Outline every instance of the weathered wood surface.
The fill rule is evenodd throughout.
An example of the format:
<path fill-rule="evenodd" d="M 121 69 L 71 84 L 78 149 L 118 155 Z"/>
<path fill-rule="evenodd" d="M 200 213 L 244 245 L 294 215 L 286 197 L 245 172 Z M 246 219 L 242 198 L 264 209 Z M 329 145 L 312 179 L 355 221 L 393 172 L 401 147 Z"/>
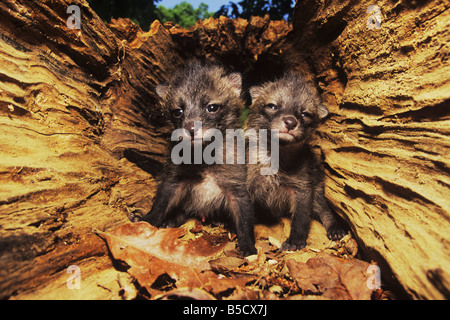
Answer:
<path fill-rule="evenodd" d="M 319 142 L 324 152 L 328 169 L 327 194 L 337 211 L 350 222 L 352 230 L 365 250 L 368 258 L 377 261 L 386 274 L 391 268 L 393 275 L 412 298 L 449 298 L 450 282 L 450 175 L 450 59 L 450 4 L 446 1 L 377 1 L 382 13 L 381 28 L 369 30 L 365 25 L 369 16 L 366 11 L 373 1 L 340 1 L 326 2 L 309 0 L 300 2 L 295 11 L 293 50 L 305 61 L 313 74 L 332 115 L 320 132 Z"/>
<path fill-rule="evenodd" d="M 129 214 L 144 214 L 150 209 L 156 186 L 155 177 L 161 172 L 166 151 L 167 134 L 170 129 L 161 114 L 153 85 L 166 81 L 172 71 L 189 58 L 207 56 L 227 60 L 226 56 L 233 56 L 243 62 L 252 59 L 275 39 L 291 30 L 286 22 L 276 23 L 258 17 L 252 23 L 242 20 L 234 21 L 229 19 L 209 20 L 192 32 L 177 28 L 164 27 L 158 22 L 153 23 L 150 31 L 146 33 L 127 19 L 118 19 L 107 25 L 90 9 L 85 1 L 11 1 L 0 2 L 0 277 L 0 298 L 39 297 L 41 293 L 46 297 L 80 297 L 65 288 L 66 270 L 72 263 L 83 267 L 83 278 L 95 279 L 95 274 L 111 267 L 111 263 L 101 257 L 108 255 L 104 241 L 92 233 L 93 228 L 108 230 L 126 221 Z M 78 4 L 82 12 L 81 30 L 69 30 L 66 25 L 68 5 Z M 52 293 L 51 288 L 61 289 L 60 294 Z M 106 297 L 94 293 L 84 297 Z M 247 49 L 246 42 L 251 42 L 252 50 Z"/>
<path fill-rule="evenodd" d="M 104 242 L 92 233 L 92 229 L 108 230 L 126 221 L 130 213 L 143 213 L 150 209 L 158 175 L 166 152 L 166 137 L 170 129 L 161 116 L 153 86 L 166 80 L 172 70 L 193 57 L 217 59 L 244 73 L 248 85 L 270 78 L 289 68 L 301 71 L 317 86 L 332 114 L 319 133 L 318 142 L 324 151 L 327 173 L 327 195 L 338 213 L 347 220 L 367 259 L 377 261 L 388 284 L 398 284 L 407 296 L 415 298 L 447 298 L 450 286 L 449 211 L 449 123 L 449 6 L 447 1 L 381 1 L 382 22 L 380 30 L 367 30 L 369 1 L 335 1 L 303 0 L 296 5 L 292 32 L 289 24 L 256 17 L 251 20 L 208 19 L 189 31 L 155 22 L 146 34 L 127 19 L 114 20 L 110 25 L 104 24 L 84 1 L 8 0 L 0 3 L 0 295 L 3 299 L 36 297 L 54 288 L 65 288 L 66 267 L 72 264 L 82 265 L 84 278 L 95 279 L 98 273 L 111 278 L 111 265 Z M 77 3 L 82 11 L 82 30 L 68 30 L 66 7 Z"/>
<path fill-rule="evenodd" d="M 163 81 L 168 73 L 182 61 L 174 51 L 175 46 L 167 32 L 158 28 L 131 45 L 114 34 L 83 1 L 78 3 L 83 11 L 82 30 L 69 30 L 66 26 L 67 8 L 73 1 L 1 1 L 0 6 L 0 219 L 0 296 L 4 298 L 31 289 L 48 285 L 59 271 L 93 257 L 107 255 L 105 243 L 91 232 L 93 228 L 106 229 L 127 221 L 127 215 L 135 210 L 149 210 L 156 183 L 150 173 L 141 170 L 131 161 L 141 157 L 146 159 L 141 166 L 156 173 L 161 167 L 148 165 L 162 162 L 165 150 L 164 130 L 155 130 L 156 117 L 160 116 L 151 85 Z M 97 265 L 92 264 L 92 269 L 103 269 L 104 260 Z"/>

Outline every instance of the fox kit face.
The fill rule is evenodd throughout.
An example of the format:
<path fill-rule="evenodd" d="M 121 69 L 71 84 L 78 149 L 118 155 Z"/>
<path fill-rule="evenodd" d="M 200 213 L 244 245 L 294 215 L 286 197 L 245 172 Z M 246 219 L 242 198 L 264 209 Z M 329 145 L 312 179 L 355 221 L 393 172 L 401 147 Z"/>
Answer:
<path fill-rule="evenodd" d="M 303 143 L 308 141 L 315 130 L 320 120 L 328 115 L 328 111 L 326 107 L 322 105 L 318 96 L 302 79 L 294 74 L 290 73 L 277 81 L 265 83 L 261 86 L 251 87 L 250 92 L 252 99 L 251 113 L 248 119 L 248 127 L 259 129 L 264 129 L 279 130 L 279 140 L 282 145 L 294 143 Z"/>
<path fill-rule="evenodd" d="M 156 89 L 157 94 L 161 97 L 165 109 L 168 113 L 176 128 L 186 129 L 188 134 L 193 138 L 201 134 L 194 125 L 195 122 L 201 122 L 203 132 L 209 129 L 219 129 L 224 133 L 226 129 L 238 127 L 240 114 L 243 107 L 243 101 L 241 97 L 241 89 L 242 81 L 240 73 L 230 73 L 220 66 L 195 62 L 190 64 L 184 69 L 175 74 L 168 85 L 159 85 Z"/>

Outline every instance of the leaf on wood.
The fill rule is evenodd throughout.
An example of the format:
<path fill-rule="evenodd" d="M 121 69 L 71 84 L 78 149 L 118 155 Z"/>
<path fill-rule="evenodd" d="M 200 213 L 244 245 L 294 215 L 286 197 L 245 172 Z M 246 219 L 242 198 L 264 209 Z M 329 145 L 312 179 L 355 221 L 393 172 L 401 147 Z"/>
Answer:
<path fill-rule="evenodd" d="M 368 288 L 366 284 L 368 275 L 366 271 L 369 265 L 368 263 L 355 259 L 349 260 L 345 260 L 323 253 L 319 253 L 316 257 L 309 259 L 306 263 L 297 261 L 293 259 L 287 260 L 287 266 L 291 275 L 297 282 L 298 286 L 302 289 L 305 294 L 321 295 L 323 298 L 348 300 L 352 299 L 359 300 L 368 300 L 371 298 L 372 290 Z"/>
<path fill-rule="evenodd" d="M 210 267 L 211 265 L 212 270 L 214 270 L 221 273 L 226 272 L 239 267 L 242 265 L 247 262 L 247 260 L 236 257 L 222 257 L 209 261 Z"/>
<path fill-rule="evenodd" d="M 236 286 L 243 286 L 254 279 L 253 275 L 247 277 L 232 275 L 226 276 L 212 272 L 209 261 L 213 260 L 212 265 L 225 270 L 236 267 L 244 263 L 243 259 L 228 257 L 216 259 L 214 263 L 213 258 L 224 250 L 229 242 L 227 234 L 204 234 L 193 240 L 188 241 L 183 237 L 187 231 L 181 228 L 158 229 L 145 222 L 129 223 L 121 226 L 109 233 L 97 231 L 107 242 L 109 248 L 114 258 L 126 262 L 130 267 L 127 271 L 136 278 L 139 284 L 147 289 L 152 296 L 160 294 L 160 292 L 182 287 L 195 288 L 204 288 L 213 294 L 219 295 Z"/>
<path fill-rule="evenodd" d="M 204 269 L 209 269 L 208 260 L 223 249 L 228 242 L 227 236 L 218 235 L 204 235 L 194 240 L 184 244 L 180 239 L 185 233 L 185 230 L 178 228 L 173 228 L 159 229 L 145 222 L 139 222 L 137 223 L 128 223 L 119 227 L 110 233 L 101 233 L 106 239 L 110 249 L 114 256 L 127 256 L 127 249 L 137 249 L 140 254 L 145 253 L 153 257 L 183 266 L 194 267 Z"/>
<path fill-rule="evenodd" d="M 146 288 L 152 298 L 165 299 L 187 298 L 185 299 L 205 299 L 211 297 L 218 299 L 256 299 L 287 298 L 352 299 L 370 299 L 372 291 L 366 287 L 366 270 L 369 264 L 355 259 L 346 260 L 321 252 L 311 257 L 311 252 L 298 251 L 294 254 L 282 253 L 267 240 L 260 239 L 257 244 L 258 254 L 242 260 L 234 249 L 235 243 L 229 240 L 228 232 L 220 228 L 204 227 L 200 228 L 198 224 L 188 223 L 180 228 L 158 229 L 145 222 L 124 224 L 111 232 L 98 232 L 107 242 L 113 257 L 129 265 L 128 273 L 136 279 L 140 286 Z M 337 249 L 330 249 L 334 255 Z M 195 234 L 190 232 L 194 228 Z M 346 252 L 345 256 L 352 255 Z M 344 246 L 340 244 L 338 249 Z"/>
<path fill-rule="evenodd" d="M 186 243 L 182 242 L 179 238 L 184 235 L 185 231 L 179 228 L 158 229 L 145 222 L 131 223 L 123 225 L 109 233 L 96 231 L 107 241 L 110 250 L 115 259 L 126 262 L 131 268 L 127 271 L 136 278 L 141 286 L 146 287 L 150 292 L 157 279 L 166 275 L 166 280 L 171 279 L 179 286 L 198 287 L 204 283 L 205 278 L 201 274 L 202 270 L 210 270 L 208 260 L 223 249 L 228 242 L 227 235 L 205 235 Z"/>

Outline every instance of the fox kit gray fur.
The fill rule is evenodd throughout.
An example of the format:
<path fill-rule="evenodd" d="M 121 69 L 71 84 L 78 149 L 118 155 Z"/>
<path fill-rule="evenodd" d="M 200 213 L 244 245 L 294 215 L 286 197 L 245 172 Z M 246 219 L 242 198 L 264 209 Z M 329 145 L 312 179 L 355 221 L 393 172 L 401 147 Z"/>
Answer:
<path fill-rule="evenodd" d="M 143 219 L 157 227 L 171 227 L 180 225 L 187 219 L 191 217 L 202 219 L 228 221 L 237 233 L 239 249 L 243 255 L 255 254 L 253 227 L 254 212 L 245 184 L 246 168 L 245 164 L 189 164 L 183 163 L 176 165 L 169 159 L 151 211 Z M 193 123 L 201 120 L 203 133 L 209 129 L 219 129 L 224 135 L 226 130 L 239 128 L 239 120 L 244 104 L 241 94 L 242 79 L 240 74 L 227 72 L 223 67 L 209 63 L 205 64 L 194 62 L 175 74 L 167 85 L 159 85 L 156 90 L 161 99 L 164 109 L 169 115 L 176 128 L 184 128 L 187 135 L 193 138 L 199 134 Z M 202 148 L 206 147 L 208 143 L 203 142 Z"/>
<path fill-rule="evenodd" d="M 272 175 L 260 175 L 261 164 L 248 164 L 247 183 L 247 188 L 258 213 L 265 211 L 277 217 L 288 216 L 292 218 L 290 235 L 282 247 L 283 250 L 293 250 L 305 247 L 311 218 L 314 213 L 322 222 L 330 239 L 339 239 L 345 234 L 339 227 L 324 195 L 324 175 L 321 168 L 321 163 L 308 144 L 320 121 L 328 115 L 328 109 L 322 105 L 318 96 L 300 77 L 292 73 L 287 73 L 282 79 L 251 88 L 250 92 L 252 103 L 246 125 L 247 129 L 257 129 L 279 130 L 279 171 Z"/>

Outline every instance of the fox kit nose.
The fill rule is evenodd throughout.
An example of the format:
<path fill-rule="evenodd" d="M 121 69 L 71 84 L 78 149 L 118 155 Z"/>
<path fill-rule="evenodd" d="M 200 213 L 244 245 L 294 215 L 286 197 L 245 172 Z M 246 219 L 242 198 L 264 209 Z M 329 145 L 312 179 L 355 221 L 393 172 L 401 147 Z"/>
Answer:
<path fill-rule="evenodd" d="M 297 122 L 296 118 L 292 116 L 287 116 L 289 117 L 285 117 L 282 119 L 287 129 L 290 130 L 294 129 L 296 127 L 298 122 Z"/>
<path fill-rule="evenodd" d="M 195 129 L 194 122 L 190 122 L 185 125 L 185 129 L 188 130 L 188 131 L 192 138 L 194 137 L 195 133 Z"/>

